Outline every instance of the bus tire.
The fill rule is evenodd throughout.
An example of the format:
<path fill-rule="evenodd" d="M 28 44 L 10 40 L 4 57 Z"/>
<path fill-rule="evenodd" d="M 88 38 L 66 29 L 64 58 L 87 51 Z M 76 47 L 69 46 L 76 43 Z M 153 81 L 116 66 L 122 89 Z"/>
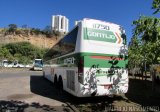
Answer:
<path fill-rule="evenodd" d="M 63 81 L 61 76 L 59 76 L 58 83 L 58 87 L 62 92 L 63 88 Z"/>
<path fill-rule="evenodd" d="M 45 78 L 45 72 L 43 70 L 43 78 Z"/>
<path fill-rule="evenodd" d="M 57 87 L 57 82 L 58 84 L 57 79 L 57 75 L 55 75 L 54 78 L 54 86 Z"/>

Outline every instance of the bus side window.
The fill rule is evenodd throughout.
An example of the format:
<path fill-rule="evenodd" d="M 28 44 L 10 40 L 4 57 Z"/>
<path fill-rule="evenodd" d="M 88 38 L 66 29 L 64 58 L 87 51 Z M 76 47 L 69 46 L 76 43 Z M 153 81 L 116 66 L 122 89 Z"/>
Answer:
<path fill-rule="evenodd" d="M 67 54 L 73 52 L 75 49 L 77 37 L 78 31 L 78 26 L 74 29 L 63 38 L 55 45 L 46 53 L 44 57 L 46 59 L 44 59 L 45 61 L 50 59 L 53 58 Z"/>

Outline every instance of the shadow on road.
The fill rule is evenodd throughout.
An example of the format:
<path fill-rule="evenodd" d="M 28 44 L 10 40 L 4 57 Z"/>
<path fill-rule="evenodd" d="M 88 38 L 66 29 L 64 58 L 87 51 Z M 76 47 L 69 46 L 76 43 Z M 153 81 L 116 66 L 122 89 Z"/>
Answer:
<path fill-rule="evenodd" d="M 129 89 L 126 95 L 126 96 L 129 100 L 133 102 L 141 105 L 142 106 L 159 106 L 160 102 L 160 85 L 156 84 L 155 85 L 155 89 L 156 90 L 152 91 L 152 82 L 149 80 L 144 80 L 132 78 L 130 78 L 129 83 Z"/>
<path fill-rule="evenodd" d="M 53 99 L 53 100 L 57 100 L 64 103 L 70 102 L 68 103 L 75 105 L 80 109 L 85 107 L 85 109 L 87 105 L 88 107 L 91 111 L 97 111 L 98 108 L 98 111 L 103 111 L 107 106 L 111 106 L 114 102 L 115 101 L 121 101 L 128 103 L 129 103 L 133 102 L 142 106 L 159 106 L 160 102 L 160 86 L 158 85 L 156 85 L 156 89 L 154 93 L 152 91 L 152 82 L 148 80 L 144 80 L 138 79 L 130 78 L 129 84 L 129 88 L 128 92 L 125 96 L 127 97 L 125 98 L 120 96 L 108 97 L 107 96 L 103 97 L 96 97 L 78 98 L 73 96 L 68 93 L 63 91 L 60 95 L 60 92 L 54 86 L 51 82 L 45 79 L 41 76 L 31 76 L 30 79 L 30 83 L 31 91 L 36 94 Z M 125 107 L 125 103 L 123 104 Z"/>
<path fill-rule="evenodd" d="M 112 105 L 113 102 L 116 98 L 116 101 L 127 100 L 125 99 L 124 98 L 120 96 L 110 97 L 105 96 L 101 97 L 95 97 L 79 98 L 74 96 L 64 91 L 60 94 L 59 90 L 55 87 L 54 87 L 53 83 L 52 83 L 46 79 L 45 79 L 41 76 L 31 76 L 30 79 L 30 84 L 31 92 L 32 92 L 39 95 L 50 98 L 54 100 L 57 100 L 64 103 L 68 103 L 69 102 L 71 104 L 82 107 L 82 105 L 86 106 L 88 105 L 91 110 L 96 111 L 98 108 L 98 112 L 100 110 L 104 110 L 106 106 Z"/>
<path fill-rule="evenodd" d="M 0 103 L 0 112 L 49 112 L 47 111 L 52 112 L 58 111 L 56 110 L 60 107 L 52 107 L 48 105 L 41 105 L 38 103 L 33 102 L 30 104 L 20 101 L 15 101 L 13 100 L 9 101 L 5 101 L 1 100 Z M 63 109 L 64 111 L 68 109 L 68 108 L 64 106 Z"/>
<path fill-rule="evenodd" d="M 32 75 L 31 77 L 30 75 L 30 86 L 31 92 L 32 92 L 39 95 L 53 99 L 63 102 L 67 102 L 67 99 L 64 97 L 67 97 L 66 93 L 64 92 L 61 94 L 60 95 L 58 91 L 53 85 L 53 83 L 52 83 L 46 79 L 41 76 Z"/>

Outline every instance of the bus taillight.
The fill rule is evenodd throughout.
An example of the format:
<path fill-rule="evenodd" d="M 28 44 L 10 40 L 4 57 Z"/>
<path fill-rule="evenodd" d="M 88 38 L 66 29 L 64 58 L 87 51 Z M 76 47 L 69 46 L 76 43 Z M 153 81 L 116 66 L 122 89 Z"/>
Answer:
<path fill-rule="evenodd" d="M 83 77 L 84 65 L 84 60 L 81 59 L 78 64 L 78 81 L 83 84 Z"/>

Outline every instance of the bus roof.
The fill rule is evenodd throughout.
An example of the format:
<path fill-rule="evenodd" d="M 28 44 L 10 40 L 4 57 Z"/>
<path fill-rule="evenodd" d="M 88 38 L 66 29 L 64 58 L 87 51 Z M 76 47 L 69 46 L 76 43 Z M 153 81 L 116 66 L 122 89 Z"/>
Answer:
<path fill-rule="evenodd" d="M 34 59 L 37 60 L 43 60 L 41 59 Z"/>
<path fill-rule="evenodd" d="M 93 21 L 98 22 L 111 24 L 116 25 L 120 27 L 120 25 L 110 22 L 100 20 L 88 18 L 84 18 L 83 21 Z"/>

